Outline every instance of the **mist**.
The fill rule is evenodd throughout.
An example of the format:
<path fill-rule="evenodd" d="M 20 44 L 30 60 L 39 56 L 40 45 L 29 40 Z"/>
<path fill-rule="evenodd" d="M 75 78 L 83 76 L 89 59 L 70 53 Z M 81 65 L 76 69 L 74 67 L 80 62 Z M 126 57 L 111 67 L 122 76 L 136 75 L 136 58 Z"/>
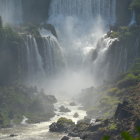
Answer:
<path fill-rule="evenodd" d="M 104 134 L 113 136 L 112 138 L 120 139 L 119 132 L 123 130 L 131 130 L 135 127 L 134 125 L 139 123 L 139 118 L 136 107 L 139 105 L 139 98 L 138 98 L 140 78 L 139 63 L 140 60 L 136 59 L 140 57 L 140 22 L 138 18 L 140 14 L 140 8 L 134 0 L 124 0 L 122 3 L 121 0 L 0 0 L 0 128 L 4 128 L 0 130 L 0 139 L 9 140 L 12 138 L 14 140 L 60 140 L 69 139 L 73 140 L 88 139 L 102 139 Z M 127 10 L 131 7 L 131 11 Z"/>

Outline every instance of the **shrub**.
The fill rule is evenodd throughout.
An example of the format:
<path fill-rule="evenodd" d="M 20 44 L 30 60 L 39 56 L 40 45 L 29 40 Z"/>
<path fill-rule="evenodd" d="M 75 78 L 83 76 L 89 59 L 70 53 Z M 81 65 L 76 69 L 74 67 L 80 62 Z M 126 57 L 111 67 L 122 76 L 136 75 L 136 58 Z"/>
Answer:
<path fill-rule="evenodd" d="M 108 129 L 111 130 L 116 130 L 117 128 L 117 127 L 116 123 L 112 122 L 114 123 L 109 124 Z"/>
<path fill-rule="evenodd" d="M 62 124 L 69 124 L 73 125 L 74 123 L 71 119 L 67 119 L 67 118 L 62 117 L 58 119 L 57 123 Z"/>
<path fill-rule="evenodd" d="M 117 82 L 117 86 L 120 88 L 125 88 L 133 86 L 137 84 L 140 79 L 139 76 L 136 76 L 132 73 L 128 73 L 123 79 Z"/>
<path fill-rule="evenodd" d="M 133 0 L 130 5 L 131 10 L 132 9 L 139 10 L 140 8 L 140 0 Z"/>
<path fill-rule="evenodd" d="M 121 138 L 122 136 L 123 140 L 140 140 L 140 127 L 135 128 L 137 129 L 138 135 L 137 137 L 132 136 L 129 132 L 122 132 L 121 134 Z M 111 137 L 109 136 L 104 136 L 102 140 L 110 140 Z"/>

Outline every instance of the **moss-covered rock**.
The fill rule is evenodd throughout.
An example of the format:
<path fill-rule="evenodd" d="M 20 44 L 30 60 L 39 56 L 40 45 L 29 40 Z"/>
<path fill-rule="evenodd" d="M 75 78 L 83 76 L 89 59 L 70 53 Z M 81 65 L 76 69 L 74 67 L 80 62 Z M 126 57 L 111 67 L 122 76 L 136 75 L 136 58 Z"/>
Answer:
<path fill-rule="evenodd" d="M 58 120 L 56 123 L 52 123 L 49 127 L 49 130 L 52 132 L 63 132 L 67 133 L 72 131 L 74 128 L 75 127 L 75 123 L 70 119 L 64 118 L 63 117 L 59 119 Z"/>

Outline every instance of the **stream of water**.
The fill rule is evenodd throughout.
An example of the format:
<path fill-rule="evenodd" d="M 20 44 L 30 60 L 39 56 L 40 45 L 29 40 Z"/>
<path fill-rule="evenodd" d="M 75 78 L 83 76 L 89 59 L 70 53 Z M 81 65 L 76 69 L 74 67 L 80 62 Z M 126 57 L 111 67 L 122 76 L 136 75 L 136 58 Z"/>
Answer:
<path fill-rule="evenodd" d="M 51 119 L 51 120 L 47 122 L 43 122 L 35 124 L 24 124 L 15 126 L 11 128 L 7 128 L 3 129 L 0 130 L 0 140 L 60 140 L 65 134 L 53 133 L 49 132 L 49 125 L 54 122 L 55 122 L 61 117 L 65 117 L 69 119 L 72 119 L 75 123 L 79 120 L 84 118 L 86 116 L 86 112 L 85 111 L 80 109 L 81 105 L 71 106 L 70 105 L 70 101 L 64 100 L 59 100 L 55 105 L 56 112 L 55 110 L 56 115 L 52 118 Z M 59 107 L 62 106 L 62 105 L 71 110 L 71 112 L 65 113 L 59 111 Z M 80 114 L 78 118 L 74 118 L 73 115 L 76 113 Z M 71 140 L 81 140 L 78 138 L 71 138 Z M 16 135 L 14 137 L 10 137 L 11 133 L 12 134 Z"/>

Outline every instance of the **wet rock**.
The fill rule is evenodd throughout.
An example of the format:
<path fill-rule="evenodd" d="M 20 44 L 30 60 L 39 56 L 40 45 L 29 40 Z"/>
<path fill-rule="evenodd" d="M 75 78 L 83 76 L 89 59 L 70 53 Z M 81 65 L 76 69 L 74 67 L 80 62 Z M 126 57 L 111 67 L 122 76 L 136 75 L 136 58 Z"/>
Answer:
<path fill-rule="evenodd" d="M 75 102 L 71 102 L 70 105 L 71 106 L 76 106 L 76 103 Z"/>
<path fill-rule="evenodd" d="M 58 38 L 55 28 L 52 24 L 47 24 L 43 25 L 44 28 L 50 31 L 51 31 L 52 34 L 57 38 Z"/>
<path fill-rule="evenodd" d="M 71 137 L 79 137 L 79 133 L 77 132 L 78 133 L 74 132 L 70 132 L 68 135 Z"/>
<path fill-rule="evenodd" d="M 83 119 L 78 121 L 77 124 L 82 122 L 85 123 L 90 124 L 91 120 L 90 118 L 86 117 Z"/>
<path fill-rule="evenodd" d="M 48 95 L 48 99 L 54 103 L 58 102 L 57 101 L 56 97 L 52 95 Z"/>
<path fill-rule="evenodd" d="M 78 118 L 79 116 L 78 112 L 77 114 L 76 112 L 73 116 L 74 118 Z"/>
<path fill-rule="evenodd" d="M 49 130 L 52 132 L 59 132 L 59 128 L 57 124 L 58 123 L 53 123 L 49 126 Z"/>
<path fill-rule="evenodd" d="M 56 123 L 52 123 L 49 127 L 49 130 L 52 132 L 62 132 L 66 133 L 73 132 L 71 131 L 75 128 L 75 124 L 72 120 L 65 118 L 60 118 Z"/>
<path fill-rule="evenodd" d="M 70 138 L 68 136 L 64 136 L 61 140 L 69 140 Z"/>
<path fill-rule="evenodd" d="M 91 131 L 96 131 L 103 126 L 102 122 L 97 122 L 93 124 L 90 124 L 88 130 Z"/>
<path fill-rule="evenodd" d="M 13 134 L 11 134 L 10 137 L 15 137 L 19 135 Z"/>
<path fill-rule="evenodd" d="M 115 113 L 115 118 L 116 118 L 120 120 L 132 117 L 134 115 L 131 113 L 131 109 L 132 111 L 133 109 L 130 105 L 128 101 L 125 101 L 121 104 L 119 104 Z"/>
<path fill-rule="evenodd" d="M 105 134 L 101 131 L 96 131 L 98 132 L 83 132 L 80 137 L 81 139 L 90 140 L 101 140 Z"/>
<path fill-rule="evenodd" d="M 66 108 L 63 106 L 62 106 L 59 108 L 60 112 L 72 112 L 67 108 Z"/>

